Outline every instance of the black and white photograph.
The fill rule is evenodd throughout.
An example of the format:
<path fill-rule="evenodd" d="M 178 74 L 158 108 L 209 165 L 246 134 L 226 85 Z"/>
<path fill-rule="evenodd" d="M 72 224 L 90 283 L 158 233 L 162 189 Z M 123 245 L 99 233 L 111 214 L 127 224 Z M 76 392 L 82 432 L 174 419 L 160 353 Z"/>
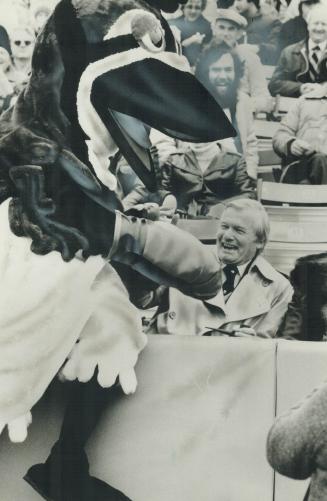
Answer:
<path fill-rule="evenodd" d="M 0 0 L 0 501 L 327 501 L 327 0 Z"/>

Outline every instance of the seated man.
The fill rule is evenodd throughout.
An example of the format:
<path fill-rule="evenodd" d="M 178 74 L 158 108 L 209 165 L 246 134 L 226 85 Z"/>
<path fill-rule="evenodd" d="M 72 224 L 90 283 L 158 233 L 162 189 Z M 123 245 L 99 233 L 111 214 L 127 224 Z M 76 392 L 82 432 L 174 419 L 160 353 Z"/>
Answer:
<path fill-rule="evenodd" d="M 288 280 L 271 266 L 261 255 L 267 241 L 269 232 L 269 223 L 267 213 L 260 203 L 254 200 L 240 199 L 228 203 L 219 222 L 217 241 L 218 257 L 222 265 L 222 288 L 214 299 L 206 301 L 197 300 L 186 296 L 174 289 L 160 288 L 155 292 L 143 296 L 142 307 L 149 307 L 159 303 L 158 309 L 148 328 L 149 333 L 192 335 L 201 335 L 210 332 L 215 335 L 227 332 L 231 335 L 246 336 L 274 337 L 283 318 L 292 295 L 292 288 Z"/>
<path fill-rule="evenodd" d="M 273 138 L 273 147 L 276 153 L 281 156 L 285 169 L 283 175 L 284 182 L 292 183 L 311 184 L 327 184 L 327 146 L 326 142 L 327 134 L 327 88 L 325 88 L 325 96 L 321 97 L 308 94 L 303 96 L 297 100 L 286 116 L 282 120 L 276 133 Z"/>
<path fill-rule="evenodd" d="M 268 86 L 271 93 L 274 96 L 278 94 L 290 97 L 297 97 L 317 89 L 327 80 L 327 8 L 321 5 L 313 7 L 307 16 L 308 38 L 287 47 L 282 52 L 279 61 L 270 81 Z"/>
<path fill-rule="evenodd" d="M 219 43 L 224 42 L 234 49 L 244 64 L 244 75 L 241 81 L 240 89 L 249 95 L 252 100 L 255 112 L 271 112 L 274 106 L 274 100 L 270 95 L 262 64 L 258 56 L 246 44 L 238 44 L 238 40 L 242 38 L 244 30 L 247 26 L 247 22 L 245 18 L 232 9 L 218 9 L 216 15 L 213 25 L 213 35 L 216 42 Z"/>
<path fill-rule="evenodd" d="M 320 0 L 301 0 L 298 7 L 299 12 L 297 16 L 283 23 L 280 34 L 279 39 L 279 48 L 280 52 L 285 48 L 290 45 L 299 42 L 307 37 L 307 17 L 311 9 L 315 6 L 320 3 Z"/>
<path fill-rule="evenodd" d="M 278 57 L 278 40 L 281 27 L 281 22 L 278 20 L 277 15 L 272 13 L 272 11 L 265 11 L 264 6 L 261 7 L 260 0 L 234 0 L 233 6 L 240 14 L 246 18 L 248 25 L 245 40 L 259 56 L 262 63 L 266 65 L 272 65 L 276 64 Z"/>

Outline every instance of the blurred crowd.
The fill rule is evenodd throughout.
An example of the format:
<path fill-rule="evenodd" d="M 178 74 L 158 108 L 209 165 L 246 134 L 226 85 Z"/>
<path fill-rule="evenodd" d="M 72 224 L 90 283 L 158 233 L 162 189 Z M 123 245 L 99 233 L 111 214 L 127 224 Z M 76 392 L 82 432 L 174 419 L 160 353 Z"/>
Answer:
<path fill-rule="evenodd" d="M 25 86 L 29 80 L 31 60 L 36 38 L 52 11 L 58 1 L 56 0 L 0 0 L 0 113 L 9 108 L 16 100 L 19 93 Z"/>

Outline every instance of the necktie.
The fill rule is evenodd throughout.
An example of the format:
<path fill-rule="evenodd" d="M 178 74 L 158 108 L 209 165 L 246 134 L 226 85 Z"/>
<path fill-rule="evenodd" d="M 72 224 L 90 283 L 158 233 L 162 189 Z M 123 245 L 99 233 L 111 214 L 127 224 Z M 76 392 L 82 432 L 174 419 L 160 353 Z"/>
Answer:
<path fill-rule="evenodd" d="M 319 58 L 320 48 L 318 45 L 311 50 L 311 54 L 309 60 L 309 71 L 311 79 L 315 82 L 317 81 L 317 78 L 319 74 L 319 67 L 318 69 L 319 62 Z"/>
<path fill-rule="evenodd" d="M 226 265 L 223 269 L 226 279 L 222 285 L 223 289 L 223 293 L 225 296 L 233 292 L 233 291 L 235 287 L 235 280 L 236 276 L 238 273 L 238 269 L 236 265 Z"/>

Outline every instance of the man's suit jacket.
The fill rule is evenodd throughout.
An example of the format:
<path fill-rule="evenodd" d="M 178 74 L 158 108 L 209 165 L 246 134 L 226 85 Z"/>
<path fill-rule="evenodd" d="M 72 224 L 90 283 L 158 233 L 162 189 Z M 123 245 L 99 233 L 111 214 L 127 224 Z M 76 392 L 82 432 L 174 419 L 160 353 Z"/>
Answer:
<path fill-rule="evenodd" d="M 298 97 L 301 95 L 300 88 L 303 83 L 308 83 L 313 81 L 309 72 L 309 61 L 307 44 L 307 40 L 303 40 L 287 47 L 282 52 L 277 65 L 268 86 L 269 90 L 273 96 L 279 94 L 288 97 Z M 319 74 L 315 82 L 318 83 L 324 83 L 327 79 L 327 51 L 324 51 L 319 62 Z"/>
<path fill-rule="evenodd" d="M 207 301 L 198 300 L 184 295 L 177 290 L 172 288 L 168 290 L 168 296 L 161 304 L 148 329 L 149 333 L 189 335 L 201 335 L 210 328 L 222 328 L 231 331 L 245 325 L 253 328 L 257 334 L 267 335 L 271 337 L 275 335 L 287 309 L 287 306 L 291 299 L 293 290 L 288 280 L 271 266 L 260 254 L 252 264 L 248 272 L 241 280 L 225 304 L 222 288 L 216 297 Z"/>

